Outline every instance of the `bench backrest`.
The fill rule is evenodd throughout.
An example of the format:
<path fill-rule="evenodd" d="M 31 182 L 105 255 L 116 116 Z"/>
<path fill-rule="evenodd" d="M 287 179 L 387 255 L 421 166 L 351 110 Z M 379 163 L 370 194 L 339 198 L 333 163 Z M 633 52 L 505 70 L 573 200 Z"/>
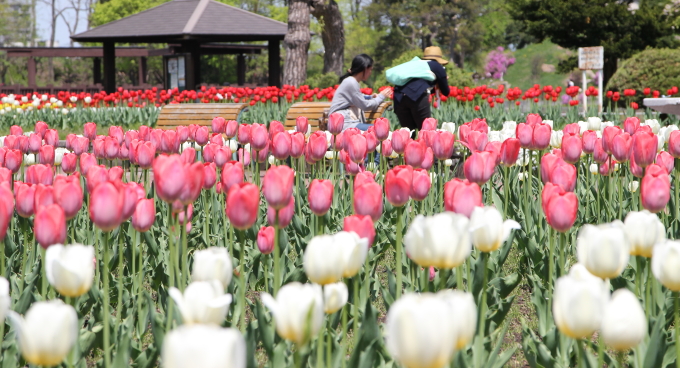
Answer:
<path fill-rule="evenodd" d="M 187 126 L 191 124 L 206 126 L 210 126 L 214 117 L 222 117 L 226 120 L 234 120 L 238 121 L 240 113 L 246 108 L 247 104 L 241 103 L 193 103 L 189 104 L 170 104 L 166 105 L 162 108 L 155 126 L 160 128 L 167 127 L 174 127 L 182 125 Z"/>
<path fill-rule="evenodd" d="M 326 122 L 331 104 L 331 102 L 299 102 L 292 105 L 287 112 L 285 124 L 286 129 L 291 129 L 295 128 L 296 119 L 300 116 L 304 116 L 308 118 L 308 121 L 312 131 L 321 130 L 326 130 Z M 393 104 L 389 101 L 385 101 L 379 105 L 377 109 L 372 111 L 365 111 L 365 116 L 366 122 L 370 124 L 377 118 L 382 117 L 385 112 Z"/>

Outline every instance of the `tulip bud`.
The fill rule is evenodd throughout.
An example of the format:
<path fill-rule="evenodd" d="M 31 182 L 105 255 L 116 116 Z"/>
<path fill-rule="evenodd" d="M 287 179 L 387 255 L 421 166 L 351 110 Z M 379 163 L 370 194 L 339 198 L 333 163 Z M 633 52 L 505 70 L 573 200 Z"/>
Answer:
<path fill-rule="evenodd" d="M 329 284 L 325 285 L 323 289 L 324 299 L 324 312 L 329 315 L 334 313 L 341 309 L 348 301 L 348 290 L 346 284 L 343 282 L 339 282 L 337 283 Z"/>
<path fill-rule="evenodd" d="M 268 205 L 267 212 L 267 220 L 270 226 L 277 226 L 281 228 L 284 228 L 288 226 L 292 220 L 295 210 L 295 197 L 292 196 L 289 201 L 288 205 L 282 209 L 276 210 L 272 207 Z"/>
<path fill-rule="evenodd" d="M 499 249 L 502 244 L 507 238 L 513 229 L 521 229 L 519 223 L 513 220 L 507 220 L 503 221 L 500 212 L 494 207 L 475 207 L 470 219 L 470 230 L 473 245 L 483 252 L 490 252 Z"/>
<path fill-rule="evenodd" d="M 81 209 L 83 204 L 83 192 L 80 184 L 79 177 L 72 176 L 70 179 L 59 176 L 55 181 L 53 186 L 54 190 L 55 203 L 57 203 L 64 211 L 67 220 L 73 219 Z"/>
<path fill-rule="evenodd" d="M 605 306 L 609 297 L 609 286 L 602 280 L 589 273 L 583 265 L 575 264 L 571 269 L 568 275 L 560 277 L 555 284 L 552 309 L 555 322 L 560 332 L 574 339 L 580 339 L 590 337 L 596 330 L 600 328 Z"/>
<path fill-rule="evenodd" d="M 134 214 L 132 216 L 132 224 L 135 230 L 139 232 L 145 232 L 149 230 L 153 224 L 155 220 L 155 208 L 154 199 L 153 198 L 149 199 L 139 199 L 136 205 Z"/>
<path fill-rule="evenodd" d="M 467 217 L 471 216 L 473 211 L 476 206 L 482 206 L 482 195 L 480 187 L 476 183 L 472 183 L 467 181 L 463 181 L 459 179 L 454 179 L 444 184 L 444 204 L 446 211 L 454 212 L 465 215 Z"/>
<path fill-rule="evenodd" d="M 432 182 L 429 174 L 426 169 L 414 169 L 413 172 L 412 182 L 412 186 L 410 195 L 414 200 L 419 201 L 423 201 L 427 196 L 430 190 Z"/>
<path fill-rule="evenodd" d="M 194 260 L 192 268 L 192 279 L 194 282 L 201 281 L 209 281 L 216 280 L 222 285 L 223 289 L 227 289 L 232 278 L 233 270 L 231 259 L 226 248 L 218 247 L 210 247 L 210 248 L 194 252 Z"/>
<path fill-rule="evenodd" d="M 412 222 L 404 238 L 404 243 L 408 256 L 421 267 L 427 267 L 431 266 L 441 269 L 452 269 L 462 264 L 471 252 L 471 246 L 470 233 L 468 228 L 469 222 L 467 217 L 454 213 L 447 212 L 427 217 L 419 215 Z"/>
<path fill-rule="evenodd" d="M 630 245 L 626 236 L 622 222 L 617 220 L 609 224 L 595 225 L 586 224 L 581 229 L 577 241 L 577 254 L 579 263 L 583 264 L 590 273 L 603 279 L 610 279 L 618 277 L 628 264 L 630 249 Z"/>
<path fill-rule="evenodd" d="M 375 221 L 379 220 L 383 211 L 383 202 L 382 187 L 373 181 L 372 183 L 365 183 L 354 188 L 354 212 L 358 215 L 368 215 Z"/>
<path fill-rule="evenodd" d="M 78 337 L 78 315 L 72 306 L 64 304 L 60 299 L 33 303 L 23 318 L 17 313 L 10 311 L 8 316 L 17 333 L 18 345 L 24 359 L 33 365 L 46 366 L 55 366 L 61 363 L 71 350 Z M 60 338 L 45 338 L 45 336 L 57 336 Z"/>
<path fill-rule="evenodd" d="M 274 242 L 275 234 L 275 229 L 269 225 L 268 227 L 262 226 L 258 232 L 257 237 L 257 244 L 259 251 L 263 254 L 269 254 L 273 251 L 275 246 Z"/>
<path fill-rule="evenodd" d="M 61 207 L 55 204 L 51 204 L 36 214 L 34 221 L 34 232 L 36 240 L 42 247 L 46 249 L 50 246 L 56 244 L 63 243 L 66 238 L 66 221 L 64 212 Z"/>
<path fill-rule="evenodd" d="M 60 244 L 56 244 L 49 247 L 45 254 L 45 259 L 46 275 L 50 283 L 60 294 L 70 297 L 77 297 L 89 291 L 93 283 L 94 273 L 94 268 L 92 262 L 95 256 L 94 248 L 91 246 L 86 246 L 79 244 L 74 244 L 66 246 Z"/>
<path fill-rule="evenodd" d="M 332 204 L 334 188 L 333 183 L 329 180 L 314 179 L 310 184 L 308 194 L 308 199 L 311 211 L 318 216 L 323 216 L 330 208 Z"/>
<path fill-rule="evenodd" d="M 394 206 L 399 207 L 405 205 L 409 200 L 412 183 L 413 167 L 406 165 L 401 165 L 389 170 L 385 178 L 385 194 L 388 201 Z"/>
<path fill-rule="evenodd" d="M 281 287 L 275 299 L 268 293 L 261 293 L 261 298 L 264 305 L 268 307 L 275 320 L 278 335 L 284 339 L 294 342 L 299 346 L 303 346 L 307 342 L 313 337 L 317 335 L 323 324 L 324 312 L 323 294 L 320 285 L 301 284 L 297 282 L 292 282 Z"/>
<path fill-rule="evenodd" d="M 112 183 L 108 182 L 103 182 L 95 187 L 90 198 L 89 209 L 90 219 L 103 231 L 107 232 L 112 230 L 119 226 L 123 219 L 124 194 Z"/>
<path fill-rule="evenodd" d="M 163 341 L 162 354 L 163 368 L 217 367 L 246 368 L 246 346 L 245 339 L 238 330 L 230 328 L 222 328 L 212 325 L 183 325 L 167 333 Z"/>
<path fill-rule="evenodd" d="M 293 193 L 293 186 L 294 172 L 289 166 L 273 166 L 268 169 L 263 179 L 263 184 L 262 189 L 268 204 L 276 209 L 281 209 L 289 203 Z"/>
<path fill-rule="evenodd" d="M 239 183 L 231 186 L 228 192 L 227 198 L 226 213 L 232 225 L 239 230 L 245 230 L 251 227 L 256 221 L 259 208 L 260 193 L 258 187 L 251 183 Z"/>
<path fill-rule="evenodd" d="M 244 172 L 242 163 L 237 161 L 229 161 L 222 167 L 221 178 L 222 188 L 227 194 L 232 185 L 243 182 Z"/>
<path fill-rule="evenodd" d="M 372 245 L 376 234 L 373 221 L 370 216 L 353 215 L 344 218 L 343 225 L 343 231 L 356 233 L 359 237 L 367 240 L 369 247 Z"/>
<path fill-rule="evenodd" d="M 641 203 L 643 207 L 651 212 L 656 213 L 664 209 L 670 198 L 670 180 L 668 174 L 664 168 L 657 164 L 652 164 L 647 167 L 641 183 Z"/>
<path fill-rule="evenodd" d="M 214 280 L 210 281 L 195 281 L 188 285 L 183 294 L 177 288 L 173 287 L 169 288 L 169 293 L 179 310 L 185 325 L 194 324 L 212 324 L 218 326 L 222 324 L 228 311 L 229 305 L 232 300 L 231 294 L 225 294 L 218 281 Z"/>

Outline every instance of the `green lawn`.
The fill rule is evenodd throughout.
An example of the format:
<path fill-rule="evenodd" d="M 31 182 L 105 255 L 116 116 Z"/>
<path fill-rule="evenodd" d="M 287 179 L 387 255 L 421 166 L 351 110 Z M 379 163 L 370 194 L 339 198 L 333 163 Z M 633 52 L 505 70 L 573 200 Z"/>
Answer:
<path fill-rule="evenodd" d="M 530 45 L 522 49 L 516 51 L 512 54 L 516 59 L 516 63 L 509 67 L 504 79 L 510 83 L 512 87 L 519 87 L 524 90 L 537 83 L 541 85 L 559 85 L 564 87 L 568 78 L 568 74 L 559 74 L 552 72 L 545 72 L 541 69 L 544 64 L 551 65 L 556 68 L 559 61 L 565 59 L 572 51 L 564 49 L 548 41 L 544 41 L 543 43 Z"/>

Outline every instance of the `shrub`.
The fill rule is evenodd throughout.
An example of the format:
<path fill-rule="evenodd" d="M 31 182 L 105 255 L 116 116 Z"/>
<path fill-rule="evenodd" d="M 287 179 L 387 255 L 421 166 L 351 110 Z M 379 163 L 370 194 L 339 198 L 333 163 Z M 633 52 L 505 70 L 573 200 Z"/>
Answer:
<path fill-rule="evenodd" d="M 448 82 L 450 86 L 471 86 L 474 84 L 471 77 L 471 74 L 466 72 L 459 68 L 454 63 L 450 63 L 445 66 L 448 77 L 449 77 Z M 411 50 L 404 53 L 395 59 L 394 60 L 391 65 L 387 66 L 385 70 L 409 61 L 415 57 L 422 57 L 423 53 L 422 50 L 416 49 L 418 50 Z M 391 85 L 386 81 L 385 71 L 376 76 L 375 82 L 373 84 L 374 88 L 382 86 Z"/>
<path fill-rule="evenodd" d="M 338 84 L 339 78 L 335 73 L 331 72 L 329 73 L 321 74 L 317 74 L 307 78 L 305 84 L 313 88 L 317 87 L 321 89 L 334 86 Z"/>
<path fill-rule="evenodd" d="M 639 92 L 648 87 L 654 90 L 658 90 L 663 93 L 671 87 L 680 85 L 680 50 L 668 49 L 648 49 L 639 53 L 624 61 L 620 66 L 609 82 L 607 88 L 609 90 L 622 91 L 625 89 L 634 89 Z"/>

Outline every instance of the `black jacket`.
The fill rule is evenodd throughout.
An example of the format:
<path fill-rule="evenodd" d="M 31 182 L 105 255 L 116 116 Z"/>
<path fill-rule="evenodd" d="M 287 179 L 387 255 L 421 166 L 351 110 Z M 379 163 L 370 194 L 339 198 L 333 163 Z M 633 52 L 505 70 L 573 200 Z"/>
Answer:
<path fill-rule="evenodd" d="M 393 100 L 398 104 L 405 95 L 415 102 L 419 98 L 429 89 L 437 85 L 443 95 L 448 96 L 450 92 L 448 84 L 446 72 L 443 66 L 436 61 L 430 60 L 428 64 L 432 72 L 435 74 L 436 78 L 434 81 L 429 81 L 422 79 L 412 79 L 402 86 L 395 86 Z"/>

